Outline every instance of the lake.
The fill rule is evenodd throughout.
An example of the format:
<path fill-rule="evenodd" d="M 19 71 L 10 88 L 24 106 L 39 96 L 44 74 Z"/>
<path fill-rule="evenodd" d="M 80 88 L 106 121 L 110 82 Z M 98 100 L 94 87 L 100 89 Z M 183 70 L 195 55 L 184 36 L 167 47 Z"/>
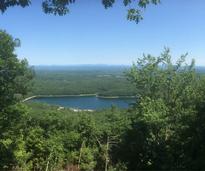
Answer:
<path fill-rule="evenodd" d="M 120 108 L 128 108 L 131 103 L 135 102 L 135 99 L 133 98 L 101 98 L 94 96 L 66 96 L 62 97 L 40 97 L 34 98 L 28 101 L 38 102 L 49 103 L 47 104 L 58 105 L 64 107 L 74 108 L 79 109 L 89 109 L 93 110 L 100 109 L 108 108 L 114 105 Z"/>

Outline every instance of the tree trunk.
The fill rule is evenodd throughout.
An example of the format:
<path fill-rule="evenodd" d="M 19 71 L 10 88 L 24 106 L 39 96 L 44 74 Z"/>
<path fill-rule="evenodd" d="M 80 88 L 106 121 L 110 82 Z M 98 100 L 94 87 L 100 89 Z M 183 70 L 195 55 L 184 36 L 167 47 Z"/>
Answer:
<path fill-rule="evenodd" d="M 46 166 L 46 170 L 44 171 L 48 171 L 49 161 L 49 159 Z"/>
<path fill-rule="evenodd" d="M 106 151 L 105 154 L 105 171 L 108 171 L 109 155 L 109 137 L 107 137 Z"/>
<path fill-rule="evenodd" d="M 81 145 L 79 158 L 78 161 L 78 166 L 77 166 L 79 170 L 80 166 L 81 159 L 82 153 L 82 149 L 84 145 L 84 140 Z"/>

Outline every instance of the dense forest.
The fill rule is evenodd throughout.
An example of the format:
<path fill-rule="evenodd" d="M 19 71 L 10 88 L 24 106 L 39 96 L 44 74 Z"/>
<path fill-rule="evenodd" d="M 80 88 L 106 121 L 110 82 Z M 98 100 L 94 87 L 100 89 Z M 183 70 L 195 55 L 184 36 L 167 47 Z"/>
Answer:
<path fill-rule="evenodd" d="M 43 104 L 33 103 L 22 103 L 22 99 L 32 90 L 32 80 L 35 75 L 25 60 L 16 59 L 15 49 L 20 42 L 4 31 L 0 31 L 0 147 L 0 170 L 33 170 L 38 171 L 47 170 L 82 170 L 86 171 L 97 170 L 113 171 L 138 170 L 205 170 L 205 133 L 205 82 L 203 74 L 198 74 L 195 69 L 194 61 L 190 64 L 186 64 L 186 55 L 182 55 L 176 63 L 172 63 L 169 49 L 165 49 L 163 53 L 158 57 L 150 55 L 146 55 L 141 58 L 126 72 L 125 76 L 132 85 L 137 96 L 136 104 L 126 110 L 113 107 L 109 109 L 91 112 L 74 112 L 68 109 L 59 110 L 58 106 L 51 106 Z M 68 77 L 66 81 L 70 79 L 70 75 L 63 77 Z M 56 76 L 56 78 L 61 78 L 61 76 Z"/>
<path fill-rule="evenodd" d="M 100 96 L 135 96 L 136 94 L 135 90 L 134 85 L 129 82 L 126 74 L 129 70 L 130 66 L 94 65 L 75 65 L 73 66 L 33 66 L 33 70 L 35 71 L 35 76 L 32 81 L 32 87 L 30 91 L 26 96 L 39 95 L 69 95 L 90 94 L 96 94 Z M 205 74 L 205 67 L 195 67 L 196 72 L 200 74 Z"/>
<path fill-rule="evenodd" d="M 113 66 L 95 65 L 87 66 L 62 66 L 60 67 L 56 66 L 50 67 L 52 66 L 34 66 L 35 76 L 33 80 L 33 86 L 31 91 L 29 95 L 69 95 L 90 94 L 96 94 L 102 96 L 131 96 L 135 95 L 134 86 L 129 82 L 127 80 L 124 73 L 128 70 L 128 66 Z"/>

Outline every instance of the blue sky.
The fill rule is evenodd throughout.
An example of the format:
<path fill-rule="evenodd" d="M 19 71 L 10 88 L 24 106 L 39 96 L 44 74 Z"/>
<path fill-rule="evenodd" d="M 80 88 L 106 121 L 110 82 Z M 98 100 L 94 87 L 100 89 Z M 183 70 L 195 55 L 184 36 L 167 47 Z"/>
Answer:
<path fill-rule="evenodd" d="M 162 0 L 161 4 L 157 6 L 150 6 L 143 12 L 144 20 L 137 24 L 126 20 L 126 8 L 118 0 L 114 7 L 107 10 L 103 7 L 100 0 L 78 0 L 75 4 L 70 7 L 70 14 L 61 17 L 44 14 L 41 9 L 40 0 L 33 0 L 33 4 L 29 7 L 24 9 L 17 7 L 8 9 L 2 16 L 0 13 L 0 28 L 5 30 L 16 38 L 20 38 L 21 42 L 21 46 L 16 52 L 20 58 L 27 58 L 31 65 L 54 65 L 85 64 L 130 64 L 144 53 L 147 54 L 159 55 L 165 46 L 171 49 L 174 61 L 182 54 L 188 52 L 188 61 L 195 57 L 197 65 L 205 65 L 205 0 Z"/>

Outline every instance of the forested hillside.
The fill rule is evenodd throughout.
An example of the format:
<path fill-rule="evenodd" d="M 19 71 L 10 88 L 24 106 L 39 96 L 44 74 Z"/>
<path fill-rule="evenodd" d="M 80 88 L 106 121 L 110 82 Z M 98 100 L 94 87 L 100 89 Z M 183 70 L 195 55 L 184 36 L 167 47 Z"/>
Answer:
<path fill-rule="evenodd" d="M 128 66 L 113 66 L 93 65 L 88 66 L 60 66 L 62 67 L 54 66 L 42 66 L 38 66 L 34 67 L 35 73 L 35 77 L 33 81 L 33 87 L 32 91 L 29 95 L 69 95 L 90 94 L 97 94 L 103 96 L 131 96 L 135 95 L 134 86 L 129 82 L 125 76 L 125 72 L 128 70 Z"/>
<path fill-rule="evenodd" d="M 96 94 L 100 96 L 134 96 L 136 95 L 134 87 L 127 79 L 126 74 L 130 67 L 131 66 L 95 65 L 78 65 L 74 66 L 34 66 L 33 68 L 35 72 L 35 76 L 33 80 L 33 84 L 31 92 L 29 92 L 29 95 L 69 95 L 90 94 Z M 200 74 L 205 74 L 205 67 L 196 67 L 196 72 Z"/>

